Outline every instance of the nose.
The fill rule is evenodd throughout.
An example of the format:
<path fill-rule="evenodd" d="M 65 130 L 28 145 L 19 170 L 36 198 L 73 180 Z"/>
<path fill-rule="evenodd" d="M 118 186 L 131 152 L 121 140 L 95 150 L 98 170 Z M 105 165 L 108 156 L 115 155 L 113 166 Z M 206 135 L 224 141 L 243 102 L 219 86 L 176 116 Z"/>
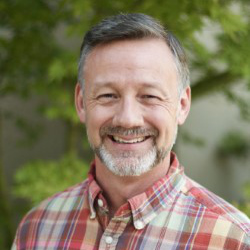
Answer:
<path fill-rule="evenodd" d="M 127 97 L 123 100 L 121 100 L 121 102 L 116 111 L 116 113 L 113 119 L 113 125 L 116 126 L 120 126 L 126 128 L 130 128 L 143 126 L 143 122 L 144 122 L 142 111 L 139 103 L 135 99 Z"/>

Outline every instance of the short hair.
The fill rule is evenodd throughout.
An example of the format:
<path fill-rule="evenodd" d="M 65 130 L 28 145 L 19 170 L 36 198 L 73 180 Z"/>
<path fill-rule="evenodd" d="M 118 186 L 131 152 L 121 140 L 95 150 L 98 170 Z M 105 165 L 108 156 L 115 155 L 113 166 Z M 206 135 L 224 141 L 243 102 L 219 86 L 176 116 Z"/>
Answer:
<path fill-rule="evenodd" d="M 85 35 L 81 46 L 79 63 L 78 66 L 78 81 L 81 85 L 83 91 L 84 89 L 84 66 L 88 55 L 97 45 L 109 43 L 113 41 L 152 38 L 156 38 L 165 41 L 167 45 L 171 50 L 177 71 L 177 73 L 179 80 L 179 91 L 183 90 L 183 89 L 189 85 L 189 72 L 187 60 L 184 50 L 177 38 L 170 32 L 165 29 L 160 23 L 159 21 L 147 15 L 139 13 L 131 13 L 129 14 L 121 14 L 109 17 L 103 20 L 99 23 L 91 28 Z"/>

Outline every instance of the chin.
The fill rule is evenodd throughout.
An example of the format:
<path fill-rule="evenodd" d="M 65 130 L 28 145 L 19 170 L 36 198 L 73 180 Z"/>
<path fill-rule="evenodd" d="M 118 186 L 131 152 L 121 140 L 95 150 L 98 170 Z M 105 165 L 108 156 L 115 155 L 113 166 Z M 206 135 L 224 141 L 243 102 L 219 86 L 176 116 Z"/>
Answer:
<path fill-rule="evenodd" d="M 106 149 L 104 145 L 101 145 L 101 147 L 95 149 L 95 152 L 98 157 L 103 164 L 114 174 L 118 176 L 139 176 L 151 170 L 156 165 L 157 159 L 157 151 L 156 147 L 153 147 L 150 151 L 145 154 L 141 156 L 137 156 L 129 154 L 129 153 L 117 156 L 118 155 L 115 156 Z"/>

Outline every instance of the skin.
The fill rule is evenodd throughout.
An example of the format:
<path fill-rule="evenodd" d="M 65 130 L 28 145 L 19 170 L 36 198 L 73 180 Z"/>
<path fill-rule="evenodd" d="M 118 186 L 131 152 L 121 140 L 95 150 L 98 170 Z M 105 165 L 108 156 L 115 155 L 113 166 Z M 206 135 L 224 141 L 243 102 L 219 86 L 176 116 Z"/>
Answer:
<path fill-rule="evenodd" d="M 134 155 L 141 156 L 150 150 L 154 144 L 160 149 L 168 150 L 173 142 L 177 126 L 184 123 L 190 110 L 191 92 L 189 87 L 185 88 L 179 96 L 178 91 L 178 80 L 176 67 L 171 52 L 163 40 L 149 38 L 149 39 L 116 41 L 98 46 L 88 55 L 84 70 L 85 88 L 84 95 L 79 84 L 76 85 L 75 100 L 77 112 L 81 122 L 86 124 L 90 144 L 94 147 L 99 147 L 102 142 L 112 155 L 119 155 L 123 152 L 132 151 Z M 151 170 L 139 176 L 118 176 L 114 174 L 95 155 L 96 167 L 96 179 L 103 190 L 109 206 L 110 217 L 130 198 L 144 191 L 167 173 L 170 163 L 170 151 L 165 158 Z M 119 143 L 115 142 L 108 136 L 100 137 L 100 129 L 106 126 L 118 126 L 127 129 L 140 127 L 144 128 L 155 129 L 159 132 L 157 136 L 151 136 L 142 142 L 130 144 Z M 121 135 L 121 139 L 130 140 L 138 137 L 138 135 Z"/>

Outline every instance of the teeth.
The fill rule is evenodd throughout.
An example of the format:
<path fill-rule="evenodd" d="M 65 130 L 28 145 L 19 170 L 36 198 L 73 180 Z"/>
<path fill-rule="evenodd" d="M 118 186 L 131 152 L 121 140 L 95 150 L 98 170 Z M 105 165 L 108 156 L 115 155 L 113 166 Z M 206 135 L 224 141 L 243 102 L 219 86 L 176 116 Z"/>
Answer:
<path fill-rule="evenodd" d="M 131 143 L 129 144 L 141 142 L 146 139 L 144 138 L 146 137 L 142 137 L 129 140 L 125 140 L 119 137 L 115 136 L 113 136 L 113 138 L 116 142 L 123 143 Z"/>

